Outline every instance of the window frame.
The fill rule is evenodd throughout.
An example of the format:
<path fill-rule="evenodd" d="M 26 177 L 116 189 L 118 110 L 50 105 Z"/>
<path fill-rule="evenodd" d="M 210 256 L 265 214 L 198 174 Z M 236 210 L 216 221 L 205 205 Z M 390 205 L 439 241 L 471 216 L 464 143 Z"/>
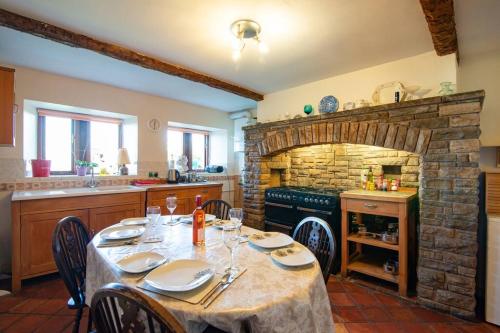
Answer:
<path fill-rule="evenodd" d="M 64 118 L 68 118 L 72 120 L 71 127 L 71 139 L 72 143 L 71 148 L 71 170 L 57 171 L 50 171 L 50 175 L 74 175 L 76 172 L 76 166 L 75 153 L 77 147 L 79 151 L 86 151 L 82 159 L 90 162 L 90 145 L 91 141 L 90 128 L 90 124 L 92 121 L 97 122 L 104 122 L 118 124 L 118 149 L 123 147 L 123 119 L 117 118 L 98 116 L 76 113 L 38 108 L 37 111 L 37 159 L 45 159 L 46 156 L 45 127 L 46 116 Z"/>
<path fill-rule="evenodd" d="M 175 127 L 169 126 L 166 131 L 175 131 L 183 133 L 183 155 L 187 156 L 188 162 L 188 170 L 198 172 L 204 172 L 206 167 L 206 166 L 210 165 L 209 161 L 210 143 L 210 132 L 208 131 L 199 130 L 187 128 Z M 203 169 L 192 169 L 192 134 L 200 134 L 204 135 L 205 140 L 204 141 L 204 153 L 205 165 Z M 167 146 L 168 148 L 168 141 Z M 168 132 L 167 135 L 168 138 Z"/>

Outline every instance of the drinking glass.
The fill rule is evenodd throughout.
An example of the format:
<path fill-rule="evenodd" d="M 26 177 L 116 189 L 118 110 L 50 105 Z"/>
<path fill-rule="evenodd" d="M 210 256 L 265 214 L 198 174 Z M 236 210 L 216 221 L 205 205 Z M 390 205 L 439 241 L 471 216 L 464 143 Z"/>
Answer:
<path fill-rule="evenodd" d="M 235 224 L 240 225 L 243 218 L 243 209 L 241 208 L 231 208 L 229 211 L 229 213 L 230 221 Z"/>
<path fill-rule="evenodd" d="M 233 274 L 237 274 L 239 270 L 234 265 L 234 251 L 238 246 L 240 242 L 240 225 L 235 223 L 230 223 L 223 225 L 223 241 L 225 245 L 230 251 L 230 267 L 225 271 Z"/>
<path fill-rule="evenodd" d="M 175 210 L 177 206 L 177 199 L 175 196 L 171 196 L 166 198 L 166 204 L 171 216 L 170 221 L 170 222 L 165 223 L 168 225 L 173 225 L 173 213 Z"/>
<path fill-rule="evenodd" d="M 161 210 L 160 206 L 148 206 L 146 210 L 146 216 L 149 220 L 149 224 L 146 226 L 147 230 L 146 240 L 151 241 L 157 238 L 155 234 L 155 230 L 157 225 L 157 223 L 161 215 Z"/>

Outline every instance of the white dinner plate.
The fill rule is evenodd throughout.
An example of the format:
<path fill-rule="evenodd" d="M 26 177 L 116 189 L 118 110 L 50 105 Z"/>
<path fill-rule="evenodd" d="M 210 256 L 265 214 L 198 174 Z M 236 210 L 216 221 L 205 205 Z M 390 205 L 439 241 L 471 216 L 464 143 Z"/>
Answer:
<path fill-rule="evenodd" d="M 287 246 L 293 243 L 293 239 L 289 236 L 285 234 L 277 232 L 262 232 L 264 233 L 253 234 L 248 237 L 250 243 L 257 246 L 264 248 L 277 248 Z"/>
<path fill-rule="evenodd" d="M 148 223 L 149 223 L 149 219 L 145 217 L 137 217 L 133 218 L 128 218 L 120 221 L 120 224 L 125 225 L 144 225 Z"/>
<path fill-rule="evenodd" d="M 116 226 L 112 226 L 105 229 L 100 233 L 100 238 L 107 240 L 116 240 L 127 239 L 141 236 L 145 232 L 145 228 L 141 226 L 134 226 L 118 225 Z"/>
<path fill-rule="evenodd" d="M 128 273 L 142 273 L 157 267 L 165 262 L 166 258 L 162 255 L 155 252 L 148 251 L 146 252 L 139 252 L 128 255 L 116 262 L 116 265 L 122 270 Z"/>
<path fill-rule="evenodd" d="M 144 278 L 145 282 L 154 288 L 166 291 L 188 291 L 197 288 L 209 280 L 215 273 L 213 268 L 206 262 L 198 260 L 182 259 L 158 267 L 149 273 Z"/>
<path fill-rule="evenodd" d="M 190 224 L 192 223 L 192 215 L 184 215 L 180 217 L 179 216 L 179 221 L 183 223 Z M 211 214 L 205 214 L 205 222 L 211 222 L 215 220 L 216 218 L 216 216 Z"/>
<path fill-rule="evenodd" d="M 307 265 L 311 264 L 315 261 L 315 257 L 309 250 L 304 247 L 300 246 L 294 246 L 294 247 L 279 249 L 272 251 L 271 254 L 272 259 L 281 264 L 285 266 L 294 267 L 298 267 Z"/>

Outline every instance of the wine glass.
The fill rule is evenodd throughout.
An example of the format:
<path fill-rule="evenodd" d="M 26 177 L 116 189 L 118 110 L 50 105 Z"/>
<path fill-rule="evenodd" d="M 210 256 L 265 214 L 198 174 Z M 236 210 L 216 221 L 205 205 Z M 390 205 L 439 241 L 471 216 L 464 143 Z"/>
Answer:
<path fill-rule="evenodd" d="M 240 242 L 240 225 L 236 223 L 230 223 L 223 225 L 223 241 L 225 245 L 230 251 L 230 267 L 225 271 L 234 275 L 238 273 L 238 268 L 234 266 L 234 251 L 238 246 Z"/>
<path fill-rule="evenodd" d="M 243 209 L 241 208 L 231 208 L 229 211 L 229 217 L 231 222 L 240 226 L 241 226 L 241 222 L 243 218 Z"/>
<path fill-rule="evenodd" d="M 173 225 L 173 213 L 175 210 L 177 206 L 177 199 L 175 196 L 171 196 L 166 198 L 166 204 L 171 216 L 170 222 L 165 223 L 168 225 Z"/>

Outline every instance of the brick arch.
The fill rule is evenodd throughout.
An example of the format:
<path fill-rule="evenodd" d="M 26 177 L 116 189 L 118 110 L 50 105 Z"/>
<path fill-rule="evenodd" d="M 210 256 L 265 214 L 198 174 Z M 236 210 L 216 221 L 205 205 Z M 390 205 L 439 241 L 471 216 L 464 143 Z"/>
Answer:
<path fill-rule="evenodd" d="M 358 109 L 354 110 L 255 125 L 245 128 L 245 166 L 244 199 L 245 223 L 256 228 L 264 228 L 264 190 L 270 186 L 271 168 L 287 168 L 277 155 L 296 148 L 324 144 L 361 144 L 418 153 L 421 157 L 419 188 L 420 211 L 417 296 L 420 303 L 464 317 L 474 317 L 475 303 L 475 282 L 477 259 L 477 249 L 479 150 L 479 116 L 484 98 L 484 90 L 446 96 Z"/>
<path fill-rule="evenodd" d="M 266 133 L 265 138 L 261 141 L 256 143 L 260 156 L 272 156 L 294 148 L 320 144 L 338 144 L 345 143 L 366 145 L 399 150 L 420 154 L 426 154 L 427 150 L 432 134 L 432 129 L 427 128 L 411 127 L 394 123 L 359 121 L 347 121 L 337 122 L 333 119 L 305 125 L 284 127 Z"/>

